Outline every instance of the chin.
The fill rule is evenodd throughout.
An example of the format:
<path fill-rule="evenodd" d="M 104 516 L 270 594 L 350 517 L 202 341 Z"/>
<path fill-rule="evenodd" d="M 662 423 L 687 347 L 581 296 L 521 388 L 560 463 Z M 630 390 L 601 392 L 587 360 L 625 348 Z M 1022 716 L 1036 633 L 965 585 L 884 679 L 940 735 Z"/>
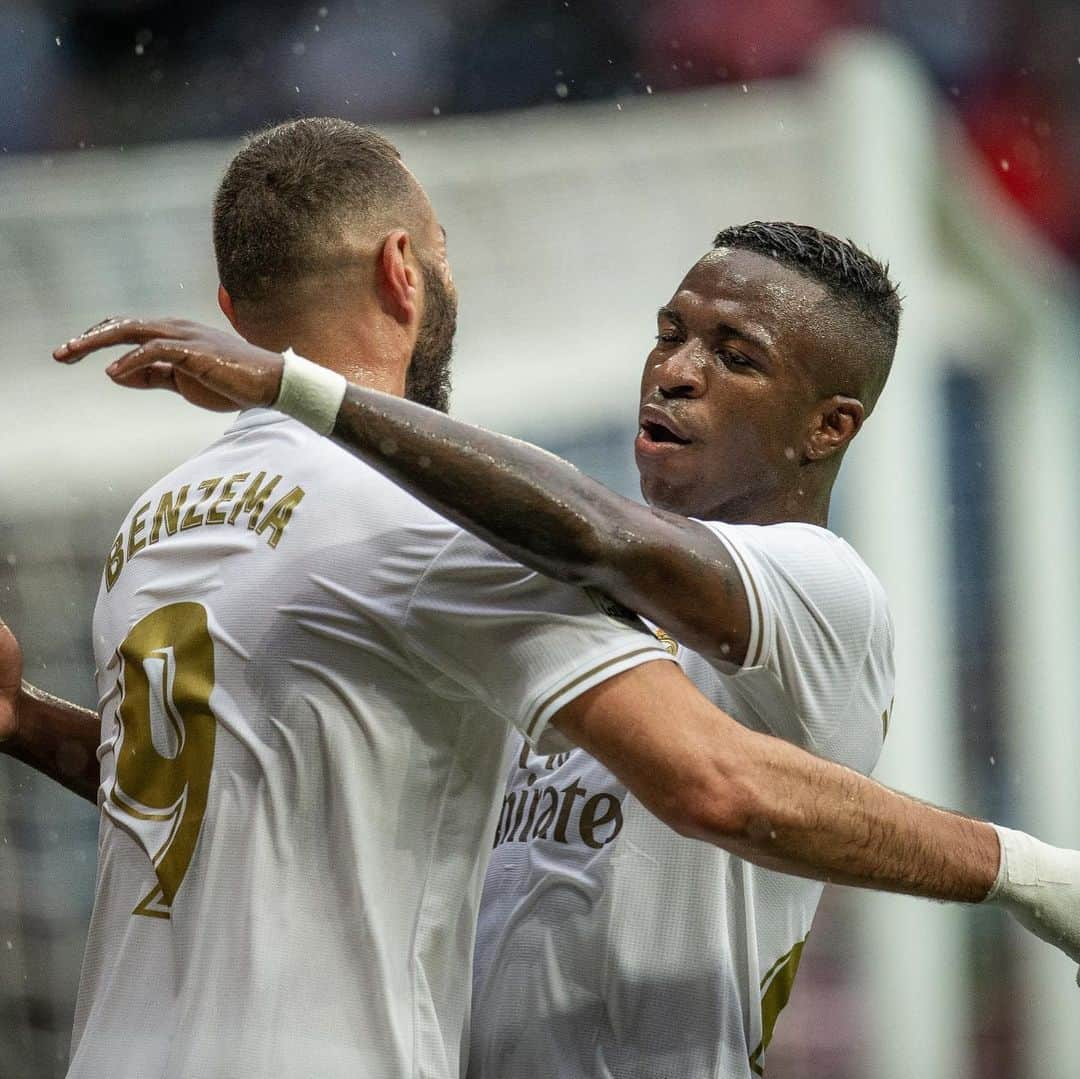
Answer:
<path fill-rule="evenodd" d="M 688 497 L 689 493 L 684 488 L 650 477 L 640 476 L 640 487 L 642 495 L 647 504 L 654 508 L 687 516 L 695 515 L 693 509 L 694 500 Z"/>

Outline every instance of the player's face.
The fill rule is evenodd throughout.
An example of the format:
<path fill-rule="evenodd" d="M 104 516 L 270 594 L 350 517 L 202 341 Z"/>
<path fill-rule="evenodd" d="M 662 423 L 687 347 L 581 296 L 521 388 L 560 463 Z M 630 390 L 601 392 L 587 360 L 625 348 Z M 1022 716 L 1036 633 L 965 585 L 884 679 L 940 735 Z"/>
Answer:
<path fill-rule="evenodd" d="M 445 233 L 432 213 L 431 221 L 433 232 L 425 254 L 418 256 L 424 283 L 423 311 L 416 341 L 406 376 L 405 395 L 408 399 L 444 412 L 448 411 L 451 386 L 451 367 L 453 340 L 456 329 L 457 298 L 446 252 Z"/>
<path fill-rule="evenodd" d="M 640 428 L 634 447 L 644 496 L 652 505 L 675 512 L 729 521 L 758 520 L 771 513 L 782 520 L 785 495 L 798 490 L 803 448 L 817 395 L 812 372 L 820 369 L 822 344 L 813 328 L 817 311 L 827 298 L 824 287 L 762 256 L 748 252 L 722 249 L 705 256 L 689 272 L 668 304 L 658 313 L 658 340 L 647 359 L 642 378 Z"/>

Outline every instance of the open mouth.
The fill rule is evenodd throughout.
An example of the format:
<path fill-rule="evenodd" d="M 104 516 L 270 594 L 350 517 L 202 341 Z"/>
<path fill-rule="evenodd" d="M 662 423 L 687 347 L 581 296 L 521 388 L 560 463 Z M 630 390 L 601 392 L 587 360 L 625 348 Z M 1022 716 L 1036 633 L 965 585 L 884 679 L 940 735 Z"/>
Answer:
<path fill-rule="evenodd" d="M 680 445 L 687 445 L 690 440 L 680 436 L 663 424 L 654 420 L 646 420 L 641 425 L 641 433 L 647 441 L 654 443 L 670 443 Z"/>

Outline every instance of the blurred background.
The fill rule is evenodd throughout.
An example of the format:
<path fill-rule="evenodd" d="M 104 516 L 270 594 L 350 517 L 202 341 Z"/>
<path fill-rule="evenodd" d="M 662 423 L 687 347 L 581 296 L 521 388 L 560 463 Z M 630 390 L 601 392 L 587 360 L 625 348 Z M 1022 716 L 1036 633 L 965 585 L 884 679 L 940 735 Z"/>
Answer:
<path fill-rule="evenodd" d="M 94 705 L 88 619 L 115 524 L 145 485 L 224 428 L 223 418 L 195 412 L 163 395 L 134 396 L 111 387 L 95 363 L 68 371 L 48 360 L 52 345 L 113 312 L 184 315 L 218 323 L 208 212 L 215 185 L 244 131 L 294 116 L 329 114 L 380 124 L 399 145 L 445 222 L 461 303 L 454 412 L 546 445 L 626 494 L 637 494 L 631 448 L 639 370 L 654 332 L 654 313 L 721 226 L 757 218 L 802 220 L 849 237 L 891 263 L 907 303 L 892 383 L 845 466 L 833 522 L 886 582 L 897 626 L 898 696 L 879 778 L 924 797 L 1080 847 L 1080 587 L 1075 538 L 1080 532 L 1077 258 L 1080 254 L 1080 5 L 1062 0 L 739 0 L 553 0 L 395 0 L 293 5 L 6 0 L 0 14 L 0 315 L 6 328 L 0 401 L 0 610 L 25 643 L 28 679 L 87 705 Z M 1046 1079 L 1076 1074 L 1080 1037 L 1072 965 L 1016 930 L 1000 913 L 829 889 L 768 1057 L 766 1074 L 781 1079 Z M 0 761 L 0 1078 L 62 1076 L 93 885 L 96 813 L 13 762 Z"/>

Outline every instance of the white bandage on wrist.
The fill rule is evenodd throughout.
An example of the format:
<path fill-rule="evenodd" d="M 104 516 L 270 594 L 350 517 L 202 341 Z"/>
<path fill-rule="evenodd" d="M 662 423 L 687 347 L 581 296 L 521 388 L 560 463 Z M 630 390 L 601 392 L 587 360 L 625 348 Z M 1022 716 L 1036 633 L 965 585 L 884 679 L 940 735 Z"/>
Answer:
<path fill-rule="evenodd" d="M 1034 934 L 1065 952 L 1075 961 L 1080 962 L 1080 852 L 1052 846 L 1024 833 L 994 825 L 1001 847 L 1001 858 L 997 879 L 984 901 L 1003 907 Z"/>
<path fill-rule="evenodd" d="M 296 355 L 291 348 L 284 351 L 284 366 L 279 394 L 272 407 L 300 421 L 320 434 L 325 435 L 332 431 L 346 391 L 347 381 L 343 376 Z"/>

